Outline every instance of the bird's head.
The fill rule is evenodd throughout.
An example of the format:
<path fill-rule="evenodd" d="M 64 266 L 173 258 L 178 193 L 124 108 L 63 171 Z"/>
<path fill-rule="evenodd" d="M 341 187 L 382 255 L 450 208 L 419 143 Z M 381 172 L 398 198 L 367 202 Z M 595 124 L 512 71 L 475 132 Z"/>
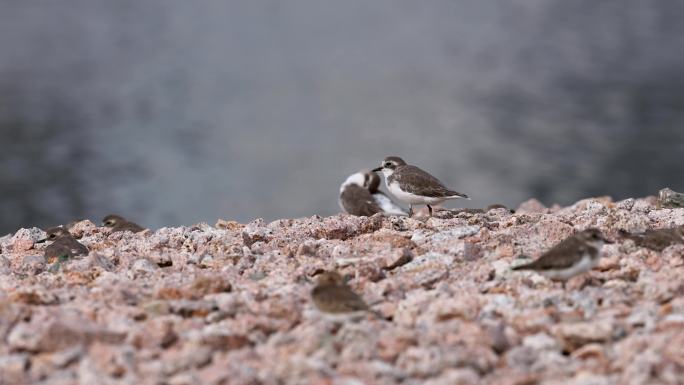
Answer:
<path fill-rule="evenodd" d="M 107 215 L 107 216 L 103 218 L 102 223 L 103 226 L 107 227 L 112 228 L 121 223 L 125 223 L 125 219 L 123 217 L 116 215 Z"/>
<path fill-rule="evenodd" d="M 371 171 L 367 171 L 365 174 L 364 187 L 370 191 L 368 192 L 375 193 L 378 191 L 381 182 L 380 178 L 375 172 Z"/>
<path fill-rule="evenodd" d="M 318 286 L 344 286 L 345 284 L 344 278 L 340 274 L 336 272 L 323 272 L 317 276 L 316 282 Z"/>
<path fill-rule="evenodd" d="M 55 241 L 58 239 L 68 237 L 72 237 L 68 230 L 62 227 L 53 227 L 46 230 L 46 237 L 42 239 L 37 241 L 36 243 L 42 243 L 48 241 Z"/>
<path fill-rule="evenodd" d="M 578 234 L 581 240 L 582 240 L 591 246 L 595 247 L 600 249 L 605 243 L 614 243 L 604 237 L 600 230 L 594 228 L 590 228 L 585 230 Z"/>
<path fill-rule="evenodd" d="M 388 177 L 394 173 L 398 167 L 402 166 L 407 164 L 400 157 L 394 156 L 388 156 L 381 162 L 381 166 L 372 170 L 374 172 L 382 171 L 385 177 Z"/>

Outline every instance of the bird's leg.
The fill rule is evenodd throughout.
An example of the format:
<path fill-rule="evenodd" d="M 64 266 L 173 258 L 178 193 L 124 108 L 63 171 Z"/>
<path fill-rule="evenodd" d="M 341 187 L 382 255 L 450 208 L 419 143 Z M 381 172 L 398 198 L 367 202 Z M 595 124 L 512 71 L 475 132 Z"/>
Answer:
<path fill-rule="evenodd" d="M 412 217 L 413 213 L 413 211 L 412 204 L 409 204 L 409 218 Z"/>
<path fill-rule="evenodd" d="M 432 217 L 433 211 L 432 212 L 432 207 L 430 205 L 426 205 L 429 210 L 429 216 Z"/>

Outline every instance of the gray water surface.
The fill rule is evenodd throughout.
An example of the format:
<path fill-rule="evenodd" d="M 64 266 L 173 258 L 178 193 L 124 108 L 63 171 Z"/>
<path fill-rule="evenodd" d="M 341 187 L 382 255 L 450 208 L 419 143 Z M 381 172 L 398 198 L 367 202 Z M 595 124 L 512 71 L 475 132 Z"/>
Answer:
<path fill-rule="evenodd" d="M 470 208 L 499 202 L 513 206 L 533 195 L 547 204 L 567 204 L 583 197 L 608 194 L 618 198 L 655 194 L 662 186 L 684 191 L 684 54 L 684 4 L 680 1 L 447 0 L 420 2 L 410 0 L 278 1 L 65 0 L 59 1 L 7 1 L 0 3 L 0 230 L 3 234 L 22 226 L 47 226 L 117 212 L 152 228 L 228 218 L 239 220 L 336 214 L 338 186 L 351 172 L 376 166 L 385 155 L 398 155 L 426 169 L 457 190 L 471 195 Z M 450 202 L 447 207 L 463 206 L 463 202 Z"/>

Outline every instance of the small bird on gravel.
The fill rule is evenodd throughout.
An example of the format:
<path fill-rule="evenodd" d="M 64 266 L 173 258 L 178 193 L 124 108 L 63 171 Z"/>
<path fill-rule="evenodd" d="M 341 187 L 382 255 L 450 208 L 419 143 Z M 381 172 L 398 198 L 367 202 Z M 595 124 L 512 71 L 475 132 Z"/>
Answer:
<path fill-rule="evenodd" d="M 432 216 L 432 209 L 431 205 L 436 205 L 441 203 L 446 200 L 462 198 L 471 199 L 465 194 L 460 193 L 446 187 L 436 178 L 425 171 L 415 166 L 406 164 L 404 160 L 395 156 L 389 156 L 384 159 L 381 166 L 371 171 L 376 172 L 381 170 L 385 178 L 386 184 L 388 189 L 398 200 L 409 204 L 409 217 L 413 212 L 413 205 L 420 204 L 425 204 L 428 208 L 430 216 Z"/>
<path fill-rule="evenodd" d="M 389 197 L 383 192 L 379 190 L 381 179 L 375 172 L 369 171 L 365 173 L 368 179 L 368 183 L 367 188 L 373 197 L 375 201 L 382 209 L 385 213 L 390 215 L 407 216 L 408 214 L 403 208 L 399 206 Z"/>
<path fill-rule="evenodd" d="M 377 213 L 383 212 L 382 208 L 376 202 L 367 187 L 368 179 L 364 172 L 359 172 L 349 176 L 340 187 L 339 205 L 342 209 L 349 214 L 357 216 L 371 216 Z"/>
<path fill-rule="evenodd" d="M 116 215 L 107 215 L 103 220 L 103 226 L 107 227 L 112 229 L 112 232 L 129 231 L 136 233 L 146 229 L 133 222 L 129 222 L 124 218 L 120 216 Z"/>
<path fill-rule="evenodd" d="M 69 231 L 61 227 L 53 227 L 46 230 L 46 238 L 40 240 L 35 243 L 42 243 L 50 240 L 52 243 L 46 247 L 44 255 L 47 261 L 50 262 L 57 260 L 72 258 L 74 256 L 88 254 L 89 251 L 87 247 L 76 240 Z"/>
<path fill-rule="evenodd" d="M 377 213 L 385 213 L 391 215 L 406 215 L 405 212 L 383 193 L 378 190 L 380 179 L 374 172 L 366 171 L 361 171 L 349 176 L 341 186 L 339 202 L 342 209 L 349 214 L 359 216 L 371 216 Z"/>
<path fill-rule="evenodd" d="M 614 243 L 607 240 L 598 229 L 590 228 L 569 237 L 562 241 L 546 252 L 538 259 L 530 263 L 513 267 L 512 270 L 532 270 L 552 280 L 563 281 L 563 285 L 569 279 L 575 276 L 590 270 L 598 264 L 601 254 L 601 249 L 604 243 Z"/>
<path fill-rule="evenodd" d="M 350 287 L 346 285 L 342 276 L 335 272 L 324 272 L 317 276 L 317 284 L 312 290 L 311 295 L 316 308 L 322 312 L 333 314 L 341 314 L 365 311 L 370 311 L 369 307 L 359 295 L 352 291 Z"/>
<path fill-rule="evenodd" d="M 641 233 L 632 234 L 620 229 L 620 235 L 624 238 L 633 240 L 637 246 L 644 247 L 657 251 L 661 251 L 673 244 L 684 244 L 684 225 L 673 228 L 647 230 Z"/>

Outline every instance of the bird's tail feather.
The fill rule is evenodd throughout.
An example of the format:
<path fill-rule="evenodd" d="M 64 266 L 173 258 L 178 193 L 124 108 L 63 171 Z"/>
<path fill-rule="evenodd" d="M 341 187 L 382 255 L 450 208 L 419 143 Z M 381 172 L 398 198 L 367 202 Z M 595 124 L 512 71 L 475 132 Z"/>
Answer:
<path fill-rule="evenodd" d="M 462 198 L 470 200 L 472 199 L 466 194 L 461 193 L 454 191 L 449 191 L 449 195 L 450 194 L 449 198 Z"/>
<path fill-rule="evenodd" d="M 524 264 L 523 264 L 511 267 L 511 270 L 526 270 L 531 268 L 531 263 L 526 263 Z M 526 255 L 522 255 L 518 256 L 518 259 L 529 259 L 530 257 Z"/>

